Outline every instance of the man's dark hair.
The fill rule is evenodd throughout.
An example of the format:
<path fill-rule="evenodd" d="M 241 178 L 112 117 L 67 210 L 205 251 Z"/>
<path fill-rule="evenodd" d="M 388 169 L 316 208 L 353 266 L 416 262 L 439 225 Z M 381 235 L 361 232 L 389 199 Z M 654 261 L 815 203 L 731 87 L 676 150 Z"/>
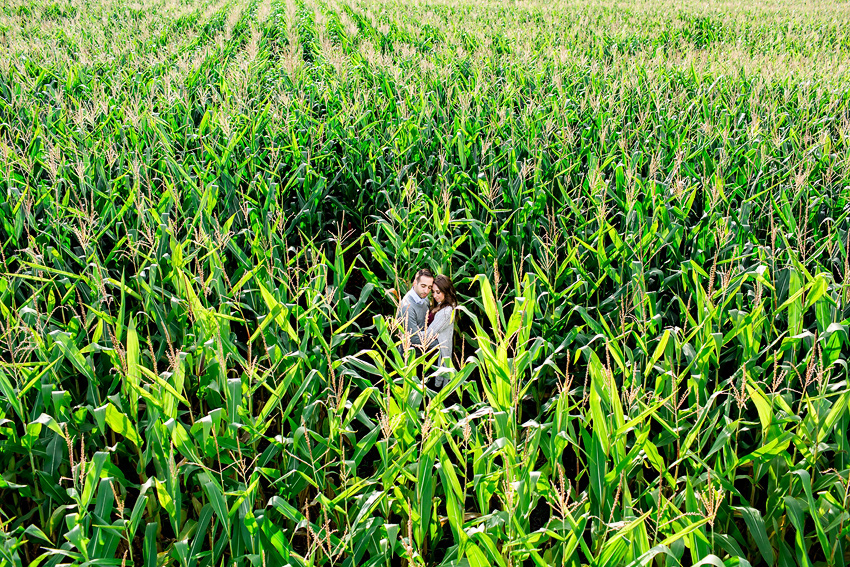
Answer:
<path fill-rule="evenodd" d="M 430 269 L 426 268 L 419 269 L 415 276 L 414 281 L 418 281 L 422 277 L 429 277 L 433 279 L 434 277 Z"/>

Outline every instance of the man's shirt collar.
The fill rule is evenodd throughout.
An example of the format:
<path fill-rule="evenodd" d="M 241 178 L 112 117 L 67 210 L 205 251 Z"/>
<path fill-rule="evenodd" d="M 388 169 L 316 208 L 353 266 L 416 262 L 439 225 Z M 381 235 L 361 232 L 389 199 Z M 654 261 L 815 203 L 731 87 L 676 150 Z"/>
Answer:
<path fill-rule="evenodd" d="M 427 303 L 427 297 L 425 298 L 421 298 L 412 288 L 411 291 L 412 299 L 417 303 L 421 305 Z"/>

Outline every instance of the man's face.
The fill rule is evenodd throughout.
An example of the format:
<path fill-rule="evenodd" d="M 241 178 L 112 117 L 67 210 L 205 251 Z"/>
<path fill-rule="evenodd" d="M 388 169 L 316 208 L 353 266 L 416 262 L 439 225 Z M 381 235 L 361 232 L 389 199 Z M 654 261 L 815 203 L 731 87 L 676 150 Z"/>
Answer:
<path fill-rule="evenodd" d="M 433 282 L 433 277 L 422 276 L 414 281 L 413 287 L 415 292 L 419 297 L 423 299 L 427 297 L 430 292 L 432 288 Z"/>

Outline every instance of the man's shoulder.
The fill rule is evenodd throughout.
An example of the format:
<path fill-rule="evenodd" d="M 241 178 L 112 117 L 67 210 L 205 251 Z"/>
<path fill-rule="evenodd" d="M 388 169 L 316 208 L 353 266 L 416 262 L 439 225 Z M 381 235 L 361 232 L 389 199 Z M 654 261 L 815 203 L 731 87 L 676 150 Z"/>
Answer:
<path fill-rule="evenodd" d="M 417 309 L 420 307 L 420 303 L 416 301 L 413 295 L 414 294 L 413 290 L 409 290 L 402 298 L 399 304 L 399 308 L 408 308 Z"/>

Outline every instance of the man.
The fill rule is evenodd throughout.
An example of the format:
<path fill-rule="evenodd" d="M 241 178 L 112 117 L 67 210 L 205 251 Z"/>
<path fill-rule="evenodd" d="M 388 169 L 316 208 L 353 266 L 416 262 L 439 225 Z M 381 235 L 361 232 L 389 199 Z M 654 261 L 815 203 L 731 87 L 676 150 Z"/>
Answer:
<path fill-rule="evenodd" d="M 398 310 L 397 317 L 405 334 L 410 337 L 410 345 L 421 345 L 421 335 L 425 328 L 429 306 L 428 296 L 431 291 L 434 279 L 433 275 L 429 269 L 424 268 L 419 270 L 416 274 L 412 287 L 400 302 Z"/>

